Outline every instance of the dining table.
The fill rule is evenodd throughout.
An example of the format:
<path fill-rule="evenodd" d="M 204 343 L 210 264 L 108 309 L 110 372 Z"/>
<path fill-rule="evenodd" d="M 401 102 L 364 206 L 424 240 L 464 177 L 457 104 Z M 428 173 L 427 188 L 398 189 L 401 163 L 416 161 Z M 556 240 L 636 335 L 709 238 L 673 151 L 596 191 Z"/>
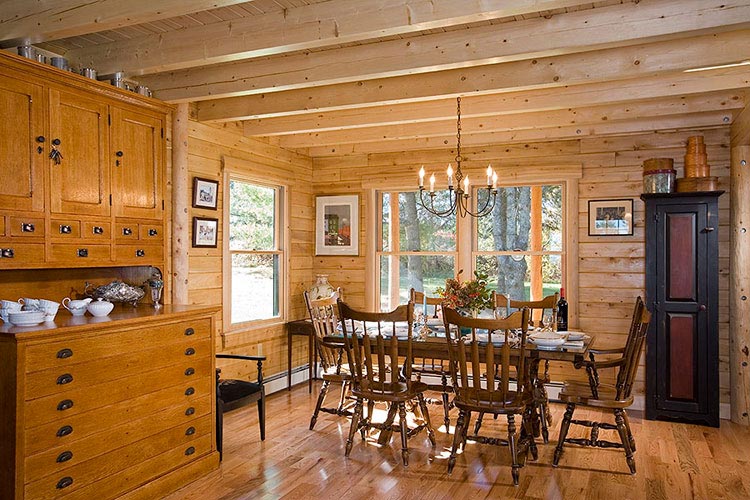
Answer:
<path fill-rule="evenodd" d="M 542 361 L 553 361 L 570 362 L 576 369 L 584 366 L 585 358 L 594 342 L 594 336 L 575 331 L 577 340 L 566 342 L 556 346 L 545 346 L 537 344 L 527 337 L 525 355 L 529 362 L 525 364 L 530 387 L 533 392 L 533 402 L 547 401 L 547 393 L 544 381 L 539 375 L 539 366 Z M 429 320 L 426 324 L 415 324 L 412 331 L 412 359 L 424 358 L 439 361 L 450 361 L 448 345 L 443 324 Z M 396 329 L 400 357 L 407 354 L 407 341 L 408 329 L 405 325 Z M 541 415 L 534 409 L 532 413 L 532 424 L 535 437 L 539 437 L 542 429 L 541 418 L 551 420 L 549 415 Z M 343 333 L 325 337 L 328 342 L 339 342 L 343 345 Z M 381 433 L 378 443 L 385 444 L 390 438 L 390 433 Z M 511 360 L 520 353 L 520 349 L 511 345 Z M 393 334 L 388 327 L 383 329 L 383 334 L 386 338 Z M 395 412 L 389 411 L 386 422 L 395 418 Z M 495 349 L 497 357 L 501 356 L 501 349 Z M 361 336 L 363 332 L 358 329 L 355 333 Z M 571 332 L 557 332 L 564 336 Z M 497 345 L 502 342 L 493 340 L 493 344 Z M 480 336 L 480 353 L 483 348 Z M 531 328 L 528 335 L 535 333 Z M 372 335 L 377 331 L 368 331 Z M 544 436 L 545 443 L 548 437 Z"/>

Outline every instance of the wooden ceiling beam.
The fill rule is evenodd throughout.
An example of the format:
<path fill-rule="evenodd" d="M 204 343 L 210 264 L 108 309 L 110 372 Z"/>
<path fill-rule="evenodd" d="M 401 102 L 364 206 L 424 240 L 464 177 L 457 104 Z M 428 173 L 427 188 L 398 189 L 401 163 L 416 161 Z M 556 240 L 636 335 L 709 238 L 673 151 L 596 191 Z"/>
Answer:
<path fill-rule="evenodd" d="M 703 0 L 644 0 L 637 4 L 620 4 L 599 9 L 590 9 L 558 15 L 549 20 L 542 18 L 436 33 L 420 36 L 322 51 L 259 59 L 144 76 L 140 80 L 166 101 L 190 101 L 311 87 L 472 67 L 634 44 L 647 40 L 681 38 L 691 34 L 722 31 L 750 26 L 750 5 L 744 0 L 728 0 L 722 5 L 708 4 Z"/>
<path fill-rule="evenodd" d="M 603 122 L 568 126 L 564 125 L 552 127 L 474 134 L 462 139 L 462 145 L 469 147 L 477 147 L 494 144 L 511 144 L 533 142 L 563 140 L 576 138 L 645 133 L 651 133 L 659 131 L 696 130 L 714 127 L 727 126 L 739 112 L 739 110 L 728 110 L 644 118 L 614 122 Z M 432 149 L 446 149 L 445 165 L 455 156 L 455 136 L 446 136 L 403 140 L 321 146 L 306 148 L 297 151 L 313 158 L 335 156 L 356 155 Z"/>
<path fill-rule="evenodd" d="M 79 0 L 47 0 L 43 1 L 17 0 L 0 1 L 0 49 L 24 44 L 37 43 L 148 22 L 251 1 L 245 0 L 101 0 L 83 2 Z"/>
<path fill-rule="evenodd" d="M 520 112 L 512 114 L 472 117 L 472 108 L 462 104 L 462 140 L 474 134 L 577 125 L 699 112 L 745 108 L 745 91 L 732 93 L 726 92 L 672 97 L 603 105 L 534 112 Z M 409 123 L 342 130 L 280 136 L 279 146 L 289 149 L 296 149 L 323 145 L 372 142 L 430 137 L 443 137 L 456 136 L 456 116 L 446 120 L 418 123 Z"/>
<path fill-rule="evenodd" d="M 369 0 L 332 0 L 326 2 L 201 26 L 77 49 L 67 52 L 65 56 L 78 65 L 96 67 L 102 75 L 122 70 L 130 75 L 139 75 L 281 54 L 416 32 L 429 29 L 441 28 L 587 4 L 585 0 L 494 0 L 463 2 L 452 0 L 388 0 L 376 2 Z"/>
<path fill-rule="evenodd" d="M 466 96 L 549 88 L 559 89 L 566 86 L 618 80 L 626 80 L 670 74 L 679 81 L 683 75 L 675 74 L 702 65 L 717 65 L 728 64 L 750 58 L 750 31 L 743 31 L 701 36 L 688 40 L 674 40 L 641 45 L 479 67 L 366 81 L 282 92 L 223 99 L 198 103 L 197 118 L 201 121 L 256 118 L 358 108 L 367 106 L 426 101 Z M 700 80 L 694 75 L 690 80 Z M 613 84 L 612 89 L 617 90 L 617 84 Z"/>
<path fill-rule="evenodd" d="M 699 79 L 690 73 L 677 73 L 627 80 L 621 80 L 614 84 L 607 82 L 576 85 L 566 87 L 463 97 L 464 117 L 475 117 L 560 109 L 611 103 L 624 103 L 638 99 L 679 96 L 710 92 L 731 91 L 750 87 L 750 73 L 746 67 L 733 67 L 702 72 Z M 406 123 L 418 123 L 448 119 L 455 116 L 456 106 L 455 98 L 417 103 L 407 103 L 378 106 L 247 120 L 243 123 L 245 136 L 269 136 L 351 129 L 370 126 Z"/>

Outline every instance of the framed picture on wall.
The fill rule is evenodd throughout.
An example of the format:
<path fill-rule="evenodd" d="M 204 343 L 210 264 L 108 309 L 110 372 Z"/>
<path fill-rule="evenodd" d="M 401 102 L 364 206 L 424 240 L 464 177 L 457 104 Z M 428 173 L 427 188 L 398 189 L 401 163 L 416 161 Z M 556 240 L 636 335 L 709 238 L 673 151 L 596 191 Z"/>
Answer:
<path fill-rule="evenodd" d="M 218 218 L 211 218 L 193 217 L 192 247 L 217 247 L 218 223 Z"/>
<path fill-rule="evenodd" d="M 633 199 L 613 199 L 611 200 L 589 200 L 589 213 L 588 234 L 591 236 L 626 236 L 633 235 Z"/>
<path fill-rule="evenodd" d="M 192 208 L 202 208 L 216 210 L 217 208 L 217 204 L 219 181 L 195 177 L 193 179 L 193 193 Z"/>
<path fill-rule="evenodd" d="M 347 196 L 317 196 L 316 201 L 316 255 L 358 255 L 358 246 L 359 198 L 356 194 Z"/>

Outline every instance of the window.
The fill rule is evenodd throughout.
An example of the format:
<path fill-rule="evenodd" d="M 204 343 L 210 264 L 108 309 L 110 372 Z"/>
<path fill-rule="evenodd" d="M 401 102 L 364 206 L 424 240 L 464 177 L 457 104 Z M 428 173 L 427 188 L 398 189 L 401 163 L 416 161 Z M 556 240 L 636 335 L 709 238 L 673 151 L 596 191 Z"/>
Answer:
<path fill-rule="evenodd" d="M 282 206 L 283 187 L 277 186 L 269 186 L 255 183 L 230 175 L 228 183 L 229 202 L 228 209 L 228 227 L 230 279 L 230 300 L 228 305 L 231 324 L 235 325 L 255 321 L 276 319 L 281 317 L 282 279 L 283 275 Z"/>
<path fill-rule="evenodd" d="M 408 300 L 408 290 L 412 287 L 431 295 L 459 270 L 463 269 L 462 279 L 471 279 L 474 270 L 487 274 L 492 288 L 514 298 L 536 300 L 558 291 L 563 282 L 565 254 L 563 184 L 499 187 L 496 203 L 491 214 L 479 219 L 467 218 L 442 218 L 430 214 L 419 204 L 419 192 L 380 192 L 378 196 L 380 219 L 378 259 L 380 310 L 389 310 Z M 436 197 L 435 205 L 447 207 L 449 200 Z M 481 206 L 485 200 L 480 197 L 477 203 Z M 457 235 L 467 235 L 463 240 Z"/>

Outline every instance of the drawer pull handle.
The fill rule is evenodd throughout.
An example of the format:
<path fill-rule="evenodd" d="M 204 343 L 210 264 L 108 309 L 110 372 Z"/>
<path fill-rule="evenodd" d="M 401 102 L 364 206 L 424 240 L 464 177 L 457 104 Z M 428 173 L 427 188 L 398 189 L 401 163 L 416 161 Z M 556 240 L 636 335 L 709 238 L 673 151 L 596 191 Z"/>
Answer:
<path fill-rule="evenodd" d="M 59 359 L 64 359 L 72 357 L 73 353 L 72 349 L 66 348 L 59 351 L 58 350 L 56 357 Z"/>
<path fill-rule="evenodd" d="M 195 374 L 195 370 L 193 367 L 189 367 L 184 372 L 186 376 L 191 376 Z"/>
<path fill-rule="evenodd" d="M 69 409 L 73 407 L 74 405 L 73 401 L 69 399 L 68 399 L 61 401 L 57 406 L 57 410 L 60 411 L 64 411 Z"/>
<path fill-rule="evenodd" d="M 135 252 L 136 257 L 144 257 L 145 255 L 145 250 L 141 249 L 137 249 Z"/>
<path fill-rule="evenodd" d="M 70 451 L 64 451 L 57 457 L 56 462 L 58 463 L 62 463 L 71 460 L 73 457 L 73 453 Z"/>
<path fill-rule="evenodd" d="M 14 249 L 10 248 L 3 248 L 1 249 L 0 250 L 0 257 L 3 258 L 14 258 Z"/>
<path fill-rule="evenodd" d="M 104 228 L 100 226 L 94 226 L 93 229 L 93 234 L 100 235 L 104 233 Z"/>
<path fill-rule="evenodd" d="M 188 387 L 185 391 L 185 395 L 188 396 L 190 396 L 194 394 L 195 393 L 195 389 L 192 387 Z"/>
<path fill-rule="evenodd" d="M 132 229 L 128 227 L 124 227 L 122 230 L 122 234 L 125 236 L 129 236 L 132 235 Z"/>
<path fill-rule="evenodd" d="M 73 377 L 71 374 L 67 373 L 62 375 L 57 378 L 57 384 L 60 385 L 65 385 L 70 383 L 73 382 Z"/>
<path fill-rule="evenodd" d="M 148 232 L 148 236 L 149 236 L 153 237 L 158 235 L 158 231 L 155 229 L 149 229 Z"/>
<path fill-rule="evenodd" d="M 66 476 L 59 480 L 56 486 L 58 490 L 59 489 L 63 489 L 68 487 L 72 485 L 73 483 L 73 478 L 68 476 Z"/>
<path fill-rule="evenodd" d="M 58 430 L 56 434 L 57 437 L 64 437 L 72 433 L 73 432 L 73 428 L 69 425 L 65 425 Z"/>
<path fill-rule="evenodd" d="M 81 258 L 85 258 L 88 257 L 88 249 L 84 248 L 82 248 L 77 250 L 77 256 Z"/>
<path fill-rule="evenodd" d="M 195 448 L 191 446 L 186 449 L 185 454 L 187 456 L 189 456 L 195 453 Z"/>
<path fill-rule="evenodd" d="M 190 436 L 195 434 L 196 430 L 195 428 L 191 426 L 192 427 L 187 428 L 186 432 L 185 433 L 186 436 Z"/>
<path fill-rule="evenodd" d="M 188 336 L 193 335 L 195 332 L 193 328 L 187 328 L 185 331 L 185 335 Z"/>
<path fill-rule="evenodd" d="M 191 356 L 195 354 L 195 349 L 191 347 L 190 347 L 185 350 L 185 355 L 187 356 Z"/>
<path fill-rule="evenodd" d="M 70 225 L 66 225 L 62 224 L 60 225 L 59 226 L 59 232 L 62 234 L 71 234 L 72 232 L 72 228 Z"/>
<path fill-rule="evenodd" d="M 194 414 L 195 413 L 195 409 L 192 407 L 190 407 L 186 409 L 185 414 L 186 416 L 190 416 Z"/>
<path fill-rule="evenodd" d="M 22 223 L 21 226 L 22 232 L 34 232 L 35 230 L 35 225 L 32 223 Z"/>

